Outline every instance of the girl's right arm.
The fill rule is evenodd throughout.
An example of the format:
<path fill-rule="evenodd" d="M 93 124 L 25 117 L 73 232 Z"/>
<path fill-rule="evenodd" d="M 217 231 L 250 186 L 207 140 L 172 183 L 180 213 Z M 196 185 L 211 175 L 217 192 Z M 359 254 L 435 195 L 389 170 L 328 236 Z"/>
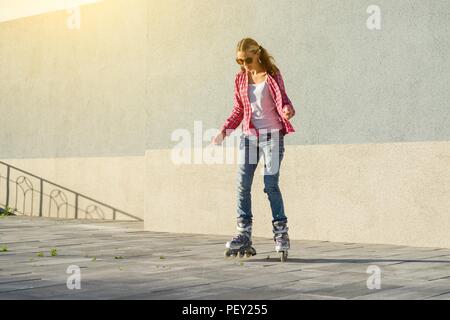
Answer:
<path fill-rule="evenodd" d="M 221 128 L 221 132 L 222 132 L 227 136 L 235 129 L 239 126 L 243 119 L 244 113 L 244 109 L 243 104 L 240 98 L 239 88 L 238 81 L 238 76 L 237 74 L 235 78 L 234 95 L 234 106 L 232 111 L 230 115 L 225 122 Z"/>

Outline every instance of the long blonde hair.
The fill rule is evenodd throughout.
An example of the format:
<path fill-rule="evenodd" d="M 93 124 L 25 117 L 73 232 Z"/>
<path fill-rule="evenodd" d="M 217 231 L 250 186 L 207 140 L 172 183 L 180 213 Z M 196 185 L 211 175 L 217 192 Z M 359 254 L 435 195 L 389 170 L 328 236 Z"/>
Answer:
<path fill-rule="evenodd" d="M 268 51 L 259 44 L 252 38 L 244 38 L 237 43 L 236 53 L 240 51 L 242 52 L 246 52 L 248 51 L 255 54 L 260 53 L 260 62 L 267 73 L 273 76 L 275 73 L 280 72 L 278 68 L 275 64 L 275 59 L 270 55 Z M 241 71 L 245 72 L 244 66 L 241 66 Z"/>

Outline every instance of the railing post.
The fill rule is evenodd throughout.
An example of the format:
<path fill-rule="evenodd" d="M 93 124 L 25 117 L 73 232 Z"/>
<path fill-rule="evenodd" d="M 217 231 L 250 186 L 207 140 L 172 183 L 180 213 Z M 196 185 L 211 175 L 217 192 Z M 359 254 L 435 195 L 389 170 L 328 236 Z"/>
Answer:
<path fill-rule="evenodd" d="M 6 208 L 4 209 L 7 209 L 9 205 L 9 196 L 10 192 L 9 188 L 10 172 L 10 167 L 11 166 L 7 165 L 7 169 L 6 186 Z"/>
<path fill-rule="evenodd" d="M 76 192 L 75 197 L 75 219 L 78 219 L 78 195 Z"/>
<path fill-rule="evenodd" d="M 116 220 L 116 209 L 113 209 L 113 220 Z"/>
<path fill-rule="evenodd" d="M 43 215 L 43 181 L 44 180 L 40 179 L 40 196 L 39 213 L 39 217 L 42 217 Z"/>

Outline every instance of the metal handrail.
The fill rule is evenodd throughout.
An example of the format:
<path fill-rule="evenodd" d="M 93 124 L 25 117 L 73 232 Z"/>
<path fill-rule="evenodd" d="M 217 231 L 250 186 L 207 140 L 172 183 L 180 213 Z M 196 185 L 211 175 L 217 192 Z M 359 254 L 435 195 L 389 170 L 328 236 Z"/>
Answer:
<path fill-rule="evenodd" d="M 16 183 L 16 195 L 14 211 L 25 215 L 25 205 L 26 195 L 31 189 L 32 210 L 33 212 L 33 205 L 34 201 L 33 194 L 35 192 L 39 192 L 39 216 L 43 217 L 43 212 L 44 196 L 49 197 L 49 216 L 52 202 L 56 202 L 52 193 L 56 192 L 57 195 L 64 199 L 64 204 L 66 207 L 66 218 L 67 216 L 67 208 L 70 207 L 74 208 L 74 218 L 77 219 L 80 211 L 84 211 L 86 216 L 91 214 L 91 211 L 103 211 L 98 205 L 111 210 L 113 215 L 112 219 L 116 221 L 117 213 L 121 214 L 138 221 L 142 221 L 142 219 L 97 200 L 70 189 L 57 184 L 31 173 L 1 161 L 0 164 L 6 166 L 7 173 L 5 178 L 6 180 L 6 200 L 5 207 L 9 207 L 10 201 L 10 183 Z M 15 181 L 11 181 L 11 169 L 39 180 L 39 184 L 40 186 L 39 191 L 35 190 L 30 180 L 24 176 L 19 176 Z M 24 197 L 23 204 L 24 212 L 19 211 L 17 204 L 18 199 L 17 195 L 19 187 L 22 191 Z M 69 192 L 73 194 L 75 198 L 75 204 L 73 205 L 69 204 L 66 195 L 61 190 Z M 85 210 L 82 210 L 79 205 L 80 199 L 87 200 L 93 202 L 87 206 Z M 45 183 L 60 189 L 53 189 L 50 194 L 44 193 L 44 183 Z M 20 184 L 25 183 L 30 187 L 25 192 Z M 59 205 L 57 205 L 58 209 L 57 214 L 59 218 Z M 0 181 L 3 178 L 0 172 Z M 30 215 L 34 215 L 32 211 Z M 21 179 L 20 183 L 17 181 Z M 87 211 L 89 207 L 89 212 Z"/>

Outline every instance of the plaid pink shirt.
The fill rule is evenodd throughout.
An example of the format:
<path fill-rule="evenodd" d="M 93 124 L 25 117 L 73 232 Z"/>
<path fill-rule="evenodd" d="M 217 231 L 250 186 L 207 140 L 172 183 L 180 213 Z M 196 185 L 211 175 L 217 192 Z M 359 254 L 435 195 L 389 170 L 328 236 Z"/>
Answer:
<path fill-rule="evenodd" d="M 236 129 L 243 120 L 243 133 L 247 135 L 259 135 L 258 131 L 252 124 L 251 119 L 252 111 L 248 96 L 248 75 L 246 71 L 241 71 L 236 74 L 235 79 L 234 102 L 234 106 L 231 114 L 220 129 L 228 135 L 235 129 Z M 295 131 L 290 122 L 284 118 L 282 110 L 283 106 L 288 105 L 292 106 L 294 108 L 286 93 L 283 79 L 281 73 L 277 72 L 274 76 L 267 74 L 267 81 L 269 86 L 269 90 L 274 101 L 275 102 L 280 121 L 282 122 L 283 126 L 282 132 L 284 135 Z"/>

